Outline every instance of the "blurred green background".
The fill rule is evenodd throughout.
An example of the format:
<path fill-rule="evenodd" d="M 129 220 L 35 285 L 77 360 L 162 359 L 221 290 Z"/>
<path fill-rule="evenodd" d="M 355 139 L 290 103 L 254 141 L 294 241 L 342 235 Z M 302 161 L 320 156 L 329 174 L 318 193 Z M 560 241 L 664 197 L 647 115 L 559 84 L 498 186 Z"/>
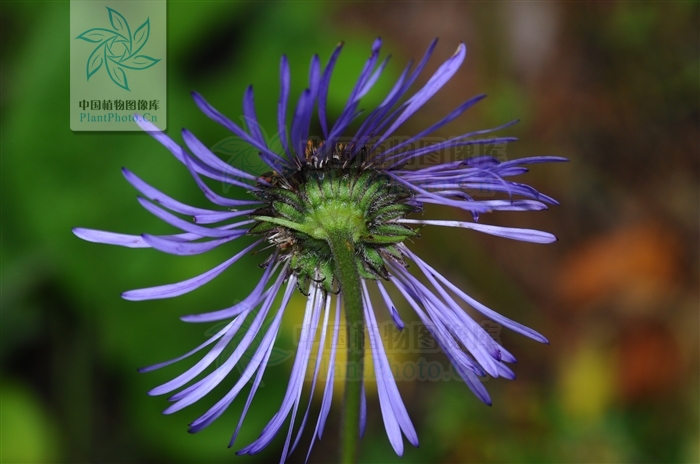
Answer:
<path fill-rule="evenodd" d="M 266 128 L 274 128 L 280 54 L 288 54 L 293 72 L 293 99 L 304 88 L 310 56 L 318 52 L 324 64 L 337 42 L 347 42 L 332 83 L 330 113 L 337 116 L 376 36 L 381 36 L 393 58 L 383 79 L 362 105 L 369 109 L 380 100 L 409 58 L 419 58 L 434 36 L 442 39 L 420 83 L 464 40 L 470 52 L 458 75 L 403 129 L 409 135 L 438 119 L 466 98 L 485 91 L 490 97 L 438 134 L 449 136 L 519 118 L 523 121 L 506 132 L 522 139 L 506 148 L 508 159 L 545 154 L 570 157 L 568 165 L 538 166 L 523 179 L 563 203 L 541 213 L 501 213 L 485 218 L 486 222 L 538 228 L 556 233 L 560 242 L 545 247 L 456 230 L 426 230 L 413 249 L 463 288 L 498 311 L 544 333 L 552 344 L 540 345 L 505 331 L 497 335 L 518 360 L 516 381 L 488 380 L 494 407 L 484 407 L 462 383 L 417 381 L 398 383 L 422 443 L 418 450 L 408 446 L 404 458 L 395 457 L 383 430 L 375 393 L 369 392 L 369 423 L 361 454 L 361 462 L 698 462 L 698 331 L 699 53 L 698 3 L 416 2 L 374 3 L 171 1 L 168 6 L 168 133 L 178 141 L 181 127 L 188 127 L 208 145 L 235 144 L 224 129 L 198 112 L 188 93 L 195 89 L 235 121 L 240 114 L 243 90 L 255 84 L 258 114 Z M 183 280 L 222 262 L 239 244 L 196 257 L 174 257 L 157 252 L 96 245 L 78 240 L 69 230 L 78 226 L 132 233 L 168 233 L 172 230 L 140 208 L 119 170 L 123 165 L 174 197 L 200 206 L 206 203 L 185 169 L 161 146 L 142 133 L 73 133 L 69 128 L 69 2 L 3 2 L 0 26 L 2 59 L 1 130 L 2 193 L 1 462 L 265 462 L 278 460 L 283 442 L 281 436 L 259 456 L 238 458 L 226 445 L 242 407 L 239 401 L 207 431 L 189 436 L 185 426 L 215 401 L 209 399 L 173 416 L 161 416 L 166 400 L 147 396 L 146 391 L 181 372 L 182 365 L 140 376 L 135 368 L 174 357 L 201 343 L 214 328 L 179 322 L 180 315 L 222 308 L 248 294 L 260 273 L 256 257 L 248 257 L 201 290 L 173 300 L 133 303 L 118 297 L 125 290 Z M 271 366 L 238 441 L 239 446 L 254 439 L 280 403 L 292 363 Z M 315 445 L 310 462 L 333 462 L 336 458 L 339 405 L 335 402 L 324 439 Z M 286 319 L 280 346 L 292 349 L 294 317 Z M 303 462 L 310 429 L 289 462 Z M 254 157 L 238 157 L 231 162 L 256 170 Z M 432 210 L 430 217 L 460 217 L 456 212 Z M 399 308 L 407 321 L 413 320 L 408 305 Z M 297 296 L 292 314 L 303 301 Z"/>

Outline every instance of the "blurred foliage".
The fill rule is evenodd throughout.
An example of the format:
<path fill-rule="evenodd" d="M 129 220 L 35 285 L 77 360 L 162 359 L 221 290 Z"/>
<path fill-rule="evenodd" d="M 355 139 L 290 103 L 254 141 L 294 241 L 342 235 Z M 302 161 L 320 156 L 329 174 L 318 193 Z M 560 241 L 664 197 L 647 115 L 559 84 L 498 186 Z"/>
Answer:
<path fill-rule="evenodd" d="M 485 408 L 458 382 L 403 382 L 399 384 L 421 439 L 421 447 L 396 458 L 387 442 L 374 394 L 370 394 L 369 423 L 362 450 L 362 462 L 698 462 L 698 316 L 699 64 L 697 3 L 457 3 L 182 2 L 168 4 L 168 134 L 175 139 L 185 126 L 234 164 L 255 170 L 255 154 L 228 159 L 236 145 L 225 130 L 199 113 L 188 94 L 195 89 L 235 121 L 246 86 L 254 83 L 258 115 L 264 128 L 275 128 L 279 57 L 286 52 L 293 71 L 292 98 L 303 89 L 310 57 L 318 52 L 324 62 L 338 41 L 347 42 L 330 87 L 329 113 L 338 115 L 376 35 L 385 38 L 385 49 L 395 54 L 384 77 L 364 101 L 369 109 L 386 93 L 407 59 L 418 58 L 434 35 L 443 38 L 421 82 L 463 39 L 470 49 L 465 68 L 405 129 L 418 131 L 447 113 L 460 101 L 485 90 L 492 97 L 439 134 L 445 136 L 521 118 L 524 122 L 510 130 L 523 141 L 507 148 L 509 158 L 548 153 L 571 157 L 569 166 L 537 167 L 527 180 L 563 203 L 545 214 L 493 215 L 493 222 L 553 230 L 561 242 L 545 248 L 457 231 L 427 230 L 415 249 L 460 285 L 497 310 L 548 335 L 552 346 L 539 346 L 505 331 L 498 336 L 518 358 L 516 381 L 488 380 L 495 407 Z M 171 300 L 135 304 L 119 299 L 120 291 L 187 279 L 227 259 L 232 248 L 187 258 L 81 242 L 69 230 L 78 226 L 132 233 L 166 233 L 170 229 L 137 206 L 134 192 L 120 174 L 122 165 L 182 202 L 207 205 L 185 169 L 147 135 L 140 133 L 72 133 L 68 123 L 68 2 L 3 2 L 0 28 L 3 73 L 0 117 L 2 221 L 1 426 L 1 462 L 265 462 L 279 458 L 282 439 L 258 456 L 238 458 L 226 446 L 243 405 L 239 401 L 205 432 L 188 436 L 185 425 L 208 407 L 202 403 L 174 416 L 161 416 L 166 400 L 147 396 L 146 391 L 182 371 L 179 365 L 141 376 L 136 368 L 179 355 L 200 343 L 215 328 L 181 323 L 181 315 L 224 307 L 247 294 L 258 276 L 257 257 L 248 257 L 200 291 Z M 279 405 L 291 364 L 271 365 L 237 444 L 253 440 Z M 311 462 L 333 462 L 336 452 L 337 403 L 322 442 L 316 443 Z M 291 349 L 302 298 L 295 298 L 279 347 Z M 305 453 L 296 451 L 290 460 L 302 462 Z M 412 320 L 408 306 L 400 308 L 406 321 Z M 434 216 L 456 213 L 436 209 Z"/>

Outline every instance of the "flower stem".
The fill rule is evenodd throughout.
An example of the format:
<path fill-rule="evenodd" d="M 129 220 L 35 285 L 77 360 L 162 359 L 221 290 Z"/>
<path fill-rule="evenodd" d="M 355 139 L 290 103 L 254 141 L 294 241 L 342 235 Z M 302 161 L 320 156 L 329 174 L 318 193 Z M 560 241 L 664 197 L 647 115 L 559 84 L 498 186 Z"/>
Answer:
<path fill-rule="evenodd" d="M 341 449 L 340 462 L 344 464 L 357 464 L 360 427 L 360 414 L 363 372 L 364 350 L 364 326 L 362 294 L 361 283 L 357 268 L 354 245 L 351 233 L 341 230 L 329 231 L 327 241 L 334 257 L 336 276 L 339 282 L 345 310 L 347 329 L 347 359 L 345 393 L 343 416 L 341 428 Z"/>

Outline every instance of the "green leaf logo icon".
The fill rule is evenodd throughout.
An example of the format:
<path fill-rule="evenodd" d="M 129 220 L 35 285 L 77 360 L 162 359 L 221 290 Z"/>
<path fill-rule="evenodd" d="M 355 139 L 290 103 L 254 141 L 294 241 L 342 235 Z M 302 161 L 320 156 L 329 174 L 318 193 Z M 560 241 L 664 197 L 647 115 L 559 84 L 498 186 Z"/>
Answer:
<path fill-rule="evenodd" d="M 161 60 L 142 54 L 138 54 L 147 43 L 150 33 L 150 21 L 148 17 L 135 31 L 133 35 L 125 17 L 114 9 L 107 7 L 110 25 L 113 29 L 101 28 L 88 29 L 79 35 L 75 39 L 97 44 L 89 56 L 86 65 L 86 75 L 87 81 L 104 66 L 110 79 L 117 85 L 130 92 L 126 70 L 145 70 L 155 65 Z"/>

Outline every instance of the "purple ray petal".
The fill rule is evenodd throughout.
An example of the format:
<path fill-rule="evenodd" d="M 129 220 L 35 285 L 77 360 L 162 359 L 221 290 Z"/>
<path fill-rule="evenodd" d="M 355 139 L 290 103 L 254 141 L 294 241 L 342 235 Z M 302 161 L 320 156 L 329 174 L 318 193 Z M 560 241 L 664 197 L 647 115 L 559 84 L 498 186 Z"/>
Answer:
<path fill-rule="evenodd" d="M 256 181 L 259 179 L 256 176 L 236 168 L 226 163 L 217 156 L 196 137 L 193 133 L 186 129 L 182 129 L 182 136 L 185 143 L 192 153 L 196 156 L 203 162 L 210 166 L 210 167 L 230 176 Z"/>
<path fill-rule="evenodd" d="M 253 291 L 243 300 L 230 307 L 221 310 L 204 313 L 182 316 L 180 319 L 186 322 L 196 323 L 211 322 L 234 317 L 241 313 L 249 311 L 258 306 L 267 296 L 272 289 L 264 290 L 273 274 L 277 270 L 279 263 L 273 265 L 268 265 Z"/>
<path fill-rule="evenodd" d="M 308 133 L 308 127 L 313 107 L 313 101 L 310 89 L 306 89 L 299 98 L 292 122 L 290 137 L 292 145 L 291 148 L 296 157 L 301 160 L 304 159 L 304 152 L 306 145 L 306 136 Z"/>
<path fill-rule="evenodd" d="M 319 306 L 316 301 L 320 289 L 313 283 L 310 289 L 308 298 L 297 351 L 286 393 L 279 410 L 267 424 L 258 439 L 235 454 L 256 454 L 266 447 L 278 432 L 292 408 L 297 402 L 303 386 L 304 376 L 308 362 L 308 356 L 313 343 L 313 334 L 318 324 Z M 315 321 L 313 325 L 311 320 Z"/>
<path fill-rule="evenodd" d="M 230 237 L 231 236 L 238 235 L 239 231 L 232 231 L 219 228 L 209 228 L 197 225 L 177 217 L 153 204 L 139 196 L 137 199 L 144 208 L 160 219 L 173 226 L 179 228 L 184 231 L 197 234 L 203 237 L 218 238 Z"/>
<path fill-rule="evenodd" d="M 461 353 L 452 349 L 445 345 L 445 340 L 441 334 L 434 329 L 440 327 L 435 324 L 430 324 L 430 321 L 420 308 L 411 295 L 408 287 L 393 276 L 390 279 L 396 286 L 416 312 L 438 343 L 460 376 L 476 396 L 487 405 L 491 405 L 491 401 L 487 391 L 476 375 L 465 366 L 464 362 L 461 362 L 454 356 Z"/>
<path fill-rule="evenodd" d="M 382 107 L 381 111 L 377 112 L 376 116 L 371 128 L 367 128 L 365 132 L 376 135 L 387 125 L 406 107 L 409 102 L 406 102 L 393 111 L 389 116 L 385 117 L 391 109 L 407 91 L 412 85 L 425 67 L 437 44 L 438 40 L 434 39 L 427 49 L 423 57 L 416 68 L 406 80 L 401 85 L 398 89 L 393 89 L 390 93 L 391 97 L 382 103 Z M 406 70 L 410 70 L 410 63 Z"/>
<path fill-rule="evenodd" d="M 186 160 L 189 156 L 183 148 L 149 122 L 142 119 L 137 122 L 145 131 L 168 149 L 180 163 L 186 164 Z M 254 188 L 249 185 L 232 178 L 227 174 L 211 167 L 199 160 L 190 158 L 193 169 L 197 172 L 210 178 L 246 188 Z"/>
<path fill-rule="evenodd" d="M 193 366 L 173 379 L 149 391 L 149 395 L 156 396 L 169 393 L 185 385 L 201 373 L 220 357 L 223 351 L 228 345 L 246 320 L 243 314 L 229 324 L 228 329 L 212 349 Z"/>
<path fill-rule="evenodd" d="M 210 224 L 220 222 L 240 216 L 249 215 L 257 209 L 248 209 L 250 210 L 232 211 L 228 211 L 210 212 L 206 214 L 202 214 L 193 216 L 193 221 L 198 224 Z"/>
<path fill-rule="evenodd" d="M 77 237 L 90 242 L 122 246 L 132 248 L 149 248 L 150 246 L 145 242 L 141 236 L 124 234 L 85 228 L 73 228 L 72 231 Z M 179 234 L 184 235 L 193 236 L 195 239 L 200 237 L 193 234 Z"/>
<path fill-rule="evenodd" d="M 201 430 L 209 425 L 225 411 L 252 377 L 256 370 L 260 369 L 264 370 L 273 348 L 278 333 L 285 307 L 290 295 L 289 289 L 287 289 L 281 306 L 261 342 L 240 377 L 230 391 L 205 413 L 196 420 L 190 424 L 190 432 L 195 433 Z"/>
<path fill-rule="evenodd" d="M 461 221 L 402 219 L 397 222 L 404 224 L 413 224 L 432 225 L 450 227 L 468 228 L 492 235 L 506 238 L 534 243 L 551 243 L 557 240 L 555 236 L 546 232 L 530 229 L 504 227 Z"/>
<path fill-rule="evenodd" d="M 199 188 L 212 203 L 222 206 L 229 206 L 258 205 L 263 203 L 257 200 L 239 200 L 227 198 L 219 195 L 209 188 L 202 180 L 194 169 L 190 157 L 185 157 L 185 164 Z"/>
<path fill-rule="evenodd" d="M 444 118 L 426 129 L 411 137 L 395 146 L 392 147 L 382 153 L 382 157 L 385 158 L 390 154 L 409 144 L 414 142 L 419 139 L 426 136 L 455 119 L 465 112 L 468 109 L 486 97 L 485 93 L 474 97 L 464 102 Z"/>
<path fill-rule="evenodd" d="M 248 130 L 253 138 L 261 145 L 267 147 L 267 143 L 261 131 L 257 118 L 255 110 L 253 86 L 251 84 L 246 90 L 243 101 L 244 117 Z"/>
<path fill-rule="evenodd" d="M 319 86 L 318 95 L 318 112 L 319 120 L 324 138 L 328 138 L 328 129 L 326 109 L 327 105 L 328 90 L 332 73 L 339 54 L 344 44 L 341 41 L 336 47 L 330 58 L 322 76 Z"/>
<path fill-rule="evenodd" d="M 435 199 L 441 204 L 447 206 L 453 206 L 467 211 L 486 212 L 491 211 L 486 205 L 475 204 L 475 202 L 466 202 L 447 199 L 438 195 L 432 193 L 404 180 L 400 177 L 388 171 L 385 171 L 388 175 L 407 187 L 412 190 L 426 197 Z"/>
<path fill-rule="evenodd" d="M 183 256 L 200 254 L 211 250 L 223 244 L 231 241 L 247 233 L 247 230 L 241 230 L 239 235 L 235 235 L 221 239 L 217 239 L 205 242 L 187 242 L 175 241 L 153 235 L 143 234 L 143 240 L 155 249 L 170 254 Z"/>
<path fill-rule="evenodd" d="M 336 312 L 334 326 L 334 333 L 331 345 L 331 349 L 329 357 L 329 364 L 322 403 L 317 424 L 317 429 L 314 435 L 321 439 L 328 414 L 332 403 L 335 368 L 335 357 L 338 341 L 339 329 L 341 324 L 340 322 L 341 304 L 342 300 L 339 295 L 336 299 Z"/>
<path fill-rule="evenodd" d="M 395 326 L 400 330 L 404 329 L 405 325 L 397 311 L 388 293 L 382 283 L 378 280 L 375 280 L 378 287 L 386 305 L 389 311 Z"/>
<path fill-rule="evenodd" d="M 270 293 L 243 336 L 233 351 L 224 362 L 213 371 L 199 381 L 169 398 L 174 403 L 165 410 L 163 414 L 170 414 L 178 411 L 196 402 L 214 389 L 230 372 L 239 362 L 247 349 L 251 346 L 265 319 L 271 307 L 284 280 L 282 273 L 277 279 Z M 194 429 L 198 424 L 198 420 L 190 424 Z M 245 319 L 248 314 L 242 314 L 238 319 Z M 199 419 L 206 420 L 207 413 Z M 240 388 L 248 381 L 241 382 Z"/>
<path fill-rule="evenodd" d="M 409 103 L 401 114 L 392 124 L 379 139 L 375 146 L 379 146 L 389 136 L 402 124 L 419 109 L 439 90 L 443 87 L 446 82 L 450 80 L 462 63 L 466 54 L 466 47 L 461 42 L 454 55 L 441 65 L 424 86 L 409 99 Z"/>
<path fill-rule="evenodd" d="M 233 434 L 228 446 L 232 447 L 239 433 L 246 415 L 264 374 L 272 350 L 270 349 L 266 354 L 256 375 L 256 377 L 250 391 L 236 429 Z M 287 287 L 280 306 L 280 313 L 284 312 L 297 282 L 295 275 L 291 275 L 287 284 Z"/>
<path fill-rule="evenodd" d="M 263 239 L 257 241 L 223 263 L 212 269 L 198 276 L 178 283 L 128 291 L 122 294 L 122 298 L 133 301 L 156 299 L 170 298 L 187 293 L 209 282 L 244 255 L 260 244 Z"/>
<path fill-rule="evenodd" d="M 366 284 L 363 280 L 362 283 L 365 305 L 365 316 L 367 323 L 367 328 L 372 348 L 373 360 L 377 377 L 377 385 L 379 391 L 383 390 L 386 396 L 386 400 L 390 402 L 392 413 L 395 417 L 400 428 L 410 443 L 414 446 L 418 446 L 418 438 L 414 427 L 411 421 L 399 392 L 389 364 L 379 331 Z M 380 403 L 383 398 L 380 394 Z M 397 454 L 400 454 L 397 449 Z"/>
<path fill-rule="evenodd" d="M 309 401 L 300 426 L 293 444 L 290 450 L 291 454 L 298 444 L 307 421 L 313 398 L 323 356 L 323 355 L 330 311 L 331 297 L 327 294 L 325 304 L 322 328 L 316 358 L 312 380 L 311 389 L 309 395 Z"/>
<path fill-rule="evenodd" d="M 280 95 L 278 103 L 278 113 L 277 117 L 279 138 L 283 148 L 289 159 L 292 160 L 292 155 L 289 149 L 287 138 L 287 128 L 286 117 L 289 94 L 290 86 L 290 72 L 288 60 L 285 54 L 283 55 L 280 62 Z"/>
<path fill-rule="evenodd" d="M 132 172 L 125 168 L 122 168 L 122 172 L 127 181 L 132 185 L 147 198 L 166 207 L 167 208 L 178 213 L 190 215 L 203 214 L 209 214 L 213 212 L 212 210 L 194 207 L 185 204 L 173 199 L 145 182 Z"/>
<path fill-rule="evenodd" d="M 360 439 L 364 438 L 364 435 L 366 431 L 367 419 L 367 406 L 366 393 L 365 389 L 364 380 L 362 382 L 361 393 L 360 412 L 359 425 L 359 429 Z"/>
<path fill-rule="evenodd" d="M 273 152 L 266 146 L 253 139 L 250 135 L 213 107 L 197 92 L 192 92 L 193 99 L 202 112 L 211 119 L 217 122 L 254 147 L 270 156 L 283 165 L 290 166 L 287 162 L 277 154 Z"/>
<path fill-rule="evenodd" d="M 187 358 L 213 343 L 219 339 L 231 329 L 235 321 L 232 321 L 222 328 L 219 332 L 197 347 L 181 356 L 170 360 L 138 369 L 138 373 L 143 373 L 150 372 L 175 363 Z"/>
<path fill-rule="evenodd" d="M 547 339 L 537 332 L 504 316 L 480 303 L 462 291 L 416 255 L 411 253 L 411 259 L 422 264 L 433 275 L 468 304 L 478 311 L 494 321 L 510 329 L 535 340 L 544 343 L 548 343 Z"/>

